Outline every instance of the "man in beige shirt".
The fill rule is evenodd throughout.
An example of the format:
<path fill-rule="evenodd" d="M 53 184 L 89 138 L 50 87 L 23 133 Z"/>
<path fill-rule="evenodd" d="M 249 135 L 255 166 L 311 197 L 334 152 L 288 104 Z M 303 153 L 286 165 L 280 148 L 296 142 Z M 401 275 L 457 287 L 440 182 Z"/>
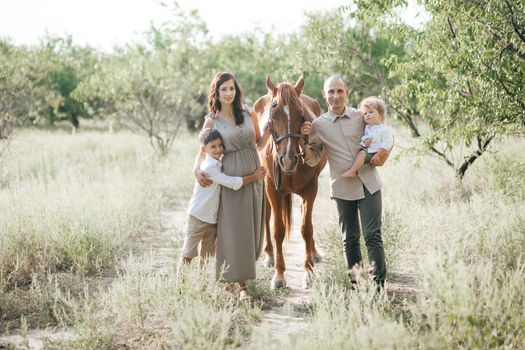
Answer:
<path fill-rule="evenodd" d="M 354 284 L 355 280 L 351 270 L 355 267 L 362 267 L 362 259 L 359 242 L 360 236 L 360 229 L 358 215 L 360 216 L 371 268 L 374 279 L 379 285 L 383 287 L 386 276 L 386 267 L 384 251 L 381 235 L 381 213 L 382 209 L 381 188 L 382 184 L 375 167 L 384 163 L 388 156 L 388 151 L 380 151 L 358 172 L 358 176 L 351 178 L 344 178 L 340 175 L 350 168 L 356 156 L 360 150 L 360 143 L 365 124 L 360 110 L 345 106 L 348 93 L 348 89 L 343 79 L 339 76 L 331 76 L 324 83 L 323 94 L 330 109 L 311 123 L 305 122 L 302 127 L 302 133 L 308 136 L 309 147 L 305 148 L 305 160 L 308 165 L 314 166 L 319 162 L 323 148 L 327 151 L 331 182 L 331 198 L 336 201 L 339 217 L 339 222 L 342 232 L 345 257 L 350 277 Z"/>

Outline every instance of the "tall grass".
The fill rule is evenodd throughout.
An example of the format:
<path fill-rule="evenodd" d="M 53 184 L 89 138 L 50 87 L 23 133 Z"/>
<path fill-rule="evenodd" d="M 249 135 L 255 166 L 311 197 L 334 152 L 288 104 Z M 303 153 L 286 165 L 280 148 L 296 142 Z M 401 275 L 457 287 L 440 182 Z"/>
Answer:
<path fill-rule="evenodd" d="M 151 268 L 148 255 L 141 258 L 130 257 L 122 268 L 122 272 L 112 284 L 110 289 L 98 298 L 86 297 L 81 304 L 75 303 L 71 307 L 77 311 L 70 313 L 73 319 L 68 322 L 74 324 L 78 340 L 65 342 L 62 346 L 69 349 L 120 349 L 124 348 L 145 349 L 222 349 L 239 347 L 249 330 L 249 324 L 259 317 L 258 311 L 245 304 L 240 304 L 235 294 L 226 291 L 225 285 L 215 281 L 214 264 L 208 264 L 204 270 L 195 265 L 183 268 L 181 276 L 177 276 L 174 263 L 166 275 Z"/>
<path fill-rule="evenodd" d="M 417 343 L 426 348 L 490 348 L 521 349 L 525 343 L 525 320 L 522 315 L 525 307 L 525 289 L 522 284 L 525 277 L 525 264 L 520 259 L 515 269 L 499 269 L 490 261 L 481 261 L 475 265 L 462 262 L 451 264 L 440 255 L 426 257 L 421 275 L 422 292 L 411 312 L 413 316 L 413 334 L 422 334 Z"/>
<path fill-rule="evenodd" d="M 174 241 L 158 242 L 173 261 L 159 270 L 155 256 L 130 257 L 121 262 L 140 240 L 150 230 L 160 230 L 152 219 L 166 209 L 176 209 L 183 213 L 193 185 L 191 167 L 197 148 L 196 137 L 185 136 L 167 157 L 160 159 L 152 153 L 146 140 L 124 132 L 113 134 L 86 132 L 74 135 L 28 130 L 15 142 L 6 161 L 10 170 L 8 181 L 0 193 L 0 207 L 2 211 L 0 261 L 1 280 L 0 305 L 1 331 L 17 320 L 32 327 L 58 324 L 75 329 L 75 339 L 47 345 L 53 348 L 105 349 L 118 348 L 156 348 L 221 349 L 239 346 L 250 331 L 250 325 L 260 318 L 259 300 L 269 298 L 271 293 L 257 281 L 250 282 L 251 293 L 256 298 L 253 304 L 238 304 L 238 294 L 225 291 L 225 285 L 214 282 L 213 263 L 203 271 L 194 266 L 184 269 L 184 278 L 178 278 L 175 272 L 183 230 L 183 226 L 171 228 Z M 87 283 L 109 269 L 116 272 L 108 286 Z M 137 250 L 142 254 L 148 247 Z"/>
<path fill-rule="evenodd" d="M 51 135 L 29 133 L 20 141 L 21 147 L 13 146 L 11 162 L 13 171 L 9 185 L 0 191 L 0 210 L 2 217 L 0 224 L 0 287 L 7 288 L 30 283 L 34 274 L 57 271 L 72 271 L 84 275 L 93 275 L 110 266 L 118 255 L 129 248 L 129 238 L 135 234 L 142 222 L 158 208 L 159 196 L 149 190 L 155 179 L 153 175 L 154 163 L 149 161 L 148 154 L 137 151 L 116 153 L 114 140 L 121 146 L 130 141 L 137 143 L 130 135 L 108 136 L 86 134 L 60 135 L 55 142 Z"/>
<path fill-rule="evenodd" d="M 391 161 L 380 171 L 385 183 L 383 191 L 384 208 L 383 237 L 389 270 L 416 273 L 419 292 L 414 294 L 413 289 L 406 289 L 413 297 L 400 300 L 396 294 L 375 294 L 375 287 L 366 280 L 356 291 L 351 288 L 343 258 L 340 234 L 335 220 L 324 222 L 319 241 L 325 254 L 325 263 L 314 285 L 314 298 L 307 331 L 277 342 L 264 344 L 267 348 L 314 349 L 399 349 L 412 348 L 417 349 L 484 348 L 521 349 L 525 343 L 525 319 L 521 316 L 525 305 L 525 290 L 523 283 L 525 268 L 525 208 L 522 195 L 525 185 L 525 159 L 519 152 L 525 145 L 523 140 L 511 140 L 496 146 L 501 152 L 486 155 L 473 166 L 462 183 L 457 183 L 453 173 L 435 159 L 425 157 L 417 162 L 407 157 Z M 407 261 L 412 265 L 403 266 Z"/>
<path fill-rule="evenodd" d="M 158 212 L 164 200 L 159 189 L 159 180 L 169 168 L 163 164 L 171 161 L 156 159 L 148 144 L 141 138 L 125 132 L 110 134 L 98 132 L 84 132 L 73 135 L 65 133 L 27 130 L 18 134 L 7 153 L 3 154 L 3 163 L 9 171 L 0 190 L 0 330 L 14 325 L 25 314 L 31 327 L 57 323 L 54 306 L 57 302 L 56 293 L 72 290 L 81 292 L 77 286 L 84 284 L 83 279 L 113 270 L 118 259 L 130 249 L 132 240 L 143 232 L 143 222 Z"/>
<path fill-rule="evenodd" d="M 191 169 L 197 144 L 194 136 L 182 135 L 167 159 L 156 159 L 143 139 L 124 133 L 115 134 L 89 133 L 71 135 L 30 131 L 23 134 L 15 144 L 6 162 L 9 166 L 8 181 L 0 191 L 0 265 L 1 277 L 0 311 L 15 313 L 16 287 L 28 282 L 32 292 L 19 307 L 20 315 L 36 309 L 27 306 L 30 300 L 47 312 L 65 325 L 72 325 L 78 336 L 76 341 L 52 345 L 56 348 L 101 349 L 136 348 L 261 348 L 318 349 L 493 348 L 520 349 L 525 342 L 525 321 L 521 315 L 525 305 L 523 282 L 525 271 L 525 158 L 519 151 L 525 147 L 523 139 L 508 140 L 495 145 L 496 152 L 485 155 L 474 163 L 461 184 L 455 179 L 453 171 L 432 157 L 394 156 L 380 171 L 385 184 L 383 191 L 383 238 L 389 271 L 417 276 L 418 289 L 407 289 L 408 298 L 390 293 L 387 279 L 386 293 L 377 293 L 373 283 L 365 280 L 357 290 L 352 290 L 345 267 L 335 205 L 329 200 L 329 179 L 326 173 L 321 174 L 319 194 L 314 209 L 314 231 L 324 257 L 313 286 L 313 301 L 308 310 L 306 332 L 276 341 L 269 336 L 248 344 L 246 340 L 254 321 L 260 317 L 259 300 L 253 305 L 238 304 L 236 298 L 213 280 L 212 264 L 201 270 L 194 266 L 184 270 L 184 278 L 178 279 L 172 265 L 167 272 L 153 268 L 148 257 L 130 257 L 123 265 L 115 263 L 131 245 L 132 238 L 145 230 L 140 224 L 166 208 L 184 211 L 193 183 Z M 47 275 L 51 271 L 72 271 L 67 285 L 80 284 L 84 276 L 96 275 L 106 267 L 116 265 L 120 273 L 107 289 L 78 288 L 74 294 L 82 298 L 68 296 L 57 274 Z M 264 299 L 273 297 L 261 280 L 249 283 L 254 296 Z M 396 153 L 403 148 L 403 138 L 397 135 Z M 37 276 L 50 276 L 51 283 L 43 284 Z M 180 235 L 184 228 L 176 226 L 172 230 Z M 171 246 L 177 253 L 180 244 Z"/>

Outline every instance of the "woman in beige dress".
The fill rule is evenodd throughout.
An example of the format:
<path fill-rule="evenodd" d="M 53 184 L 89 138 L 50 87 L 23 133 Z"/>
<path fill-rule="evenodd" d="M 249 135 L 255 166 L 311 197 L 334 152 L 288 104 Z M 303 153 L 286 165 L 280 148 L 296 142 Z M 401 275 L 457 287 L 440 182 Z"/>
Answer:
<path fill-rule="evenodd" d="M 216 275 L 218 280 L 229 282 L 238 282 L 240 289 L 240 300 L 249 298 L 246 288 L 246 281 L 256 277 L 256 268 L 255 263 L 261 252 L 263 243 L 264 211 L 264 197 L 262 180 L 258 180 L 243 187 L 236 191 L 222 186 L 217 221 Z M 208 105 L 210 112 L 205 118 L 204 128 L 216 128 L 220 133 L 224 142 L 223 172 L 230 176 L 245 176 L 254 172 L 260 165 L 256 145 L 261 137 L 256 114 L 249 111 L 242 101 L 242 93 L 237 82 L 231 73 L 221 72 L 215 76 L 210 85 L 208 100 Z M 199 166 L 204 157 L 202 153 L 197 157 L 194 169 L 194 173 L 199 183 L 204 186 L 210 183 L 205 174 L 199 171 Z"/>

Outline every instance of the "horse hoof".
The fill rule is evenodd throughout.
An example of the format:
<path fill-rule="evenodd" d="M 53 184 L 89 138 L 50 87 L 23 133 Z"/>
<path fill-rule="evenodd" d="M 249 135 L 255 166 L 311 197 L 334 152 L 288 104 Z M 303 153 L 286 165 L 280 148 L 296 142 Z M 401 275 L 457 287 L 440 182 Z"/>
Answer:
<path fill-rule="evenodd" d="M 264 260 L 263 262 L 263 266 L 266 268 L 273 268 L 274 266 L 274 261 L 270 260 Z"/>
<path fill-rule="evenodd" d="M 275 277 L 273 277 L 271 283 L 271 289 L 274 290 L 283 288 L 287 285 L 286 284 L 284 280 L 280 280 Z"/>
<path fill-rule="evenodd" d="M 314 258 L 314 264 L 317 264 L 322 262 L 322 256 L 318 253 Z"/>

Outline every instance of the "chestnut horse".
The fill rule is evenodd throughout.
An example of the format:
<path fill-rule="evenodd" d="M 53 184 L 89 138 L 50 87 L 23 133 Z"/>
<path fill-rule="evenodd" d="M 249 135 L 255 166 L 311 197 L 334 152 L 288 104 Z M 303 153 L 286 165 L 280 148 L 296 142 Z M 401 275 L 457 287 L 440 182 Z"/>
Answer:
<path fill-rule="evenodd" d="M 275 272 L 271 284 L 272 289 L 284 287 L 286 283 L 284 276 L 285 266 L 282 247 L 285 235 L 289 240 L 292 222 L 292 193 L 299 195 L 302 199 L 302 221 L 301 232 L 305 245 L 305 257 L 304 266 L 306 273 L 303 286 L 308 287 L 315 260 L 320 259 L 316 249 L 313 237 L 312 212 L 318 188 L 318 177 L 326 162 L 326 154 L 316 167 L 311 167 L 304 163 L 302 156 L 302 149 L 305 145 L 305 136 L 301 134 L 301 125 L 306 121 L 313 121 L 320 113 L 320 106 L 317 101 L 301 93 L 304 86 L 304 77 L 300 77 L 294 86 L 288 83 L 274 84 L 268 75 L 266 81 L 269 94 L 259 98 L 254 105 L 254 110 L 257 114 L 265 144 L 260 153 L 261 162 L 266 169 L 265 183 L 266 205 L 265 230 L 265 266 L 275 266 Z M 275 242 L 275 255 L 270 232 L 270 218 L 273 212 L 273 235 Z"/>

